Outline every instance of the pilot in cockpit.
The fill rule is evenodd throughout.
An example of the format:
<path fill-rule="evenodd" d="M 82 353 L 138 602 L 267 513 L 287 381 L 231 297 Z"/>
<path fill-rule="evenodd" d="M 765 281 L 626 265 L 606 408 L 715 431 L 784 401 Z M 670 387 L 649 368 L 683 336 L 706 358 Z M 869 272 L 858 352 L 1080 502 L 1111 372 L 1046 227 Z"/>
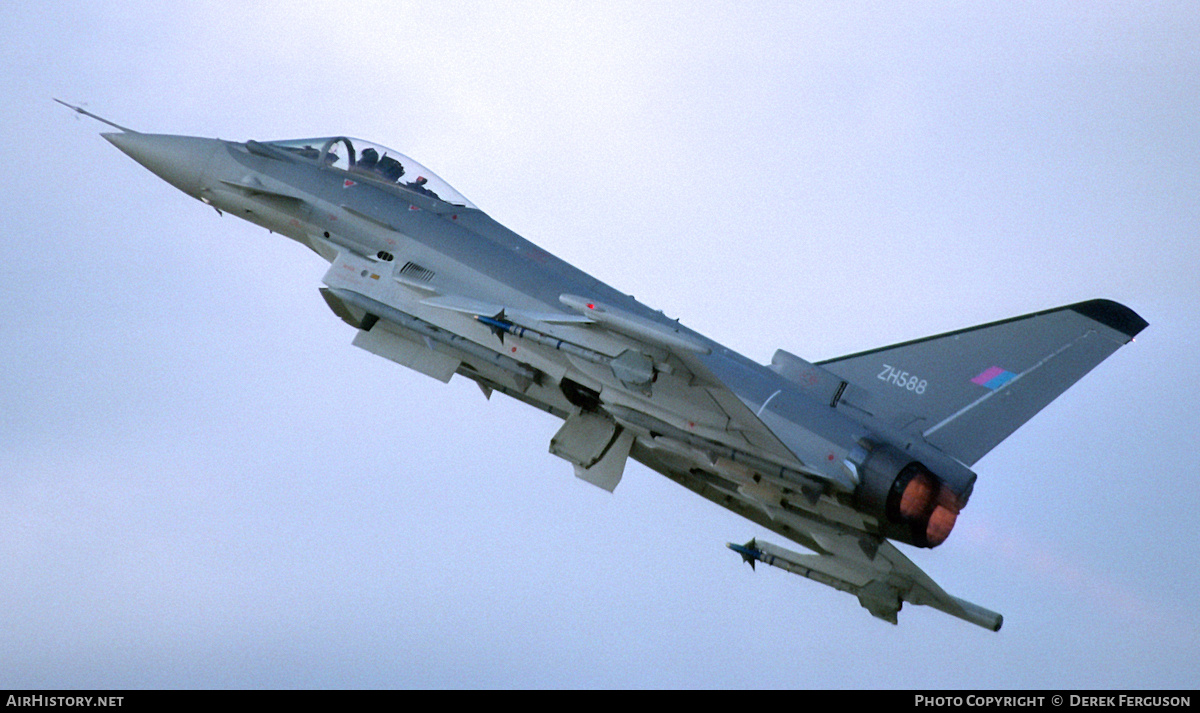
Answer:
<path fill-rule="evenodd" d="M 423 176 L 419 176 L 413 181 L 404 185 L 411 190 L 437 198 L 437 194 L 425 187 L 425 185 L 429 180 Z"/>
<path fill-rule="evenodd" d="M 364 148 L 361 153 L 358 162 L 354 165 L 354 170 L 364 173 L 371 173 L 375 172 L 377 164 L 379 160 L 379 154 L 374 148 Z"/>
<path fill-rule="evenodd" d="M 397 182 L 405 172 L 403 165 L 395 158 L 386 155 L 379 159 L 376 170 L 383 178 L 389 182 Z"/>

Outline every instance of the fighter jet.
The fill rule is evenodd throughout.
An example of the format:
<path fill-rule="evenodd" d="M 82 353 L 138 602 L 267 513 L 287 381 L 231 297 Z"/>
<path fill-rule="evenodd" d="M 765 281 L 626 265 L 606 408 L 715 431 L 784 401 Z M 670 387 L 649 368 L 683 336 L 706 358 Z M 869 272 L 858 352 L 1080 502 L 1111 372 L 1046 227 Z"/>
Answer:
<path fill-rule="evenodd" d="M 330 263 L 319 292 L 334 314 L 354 330 L 353 345 L 446 383 L 456 375 L 475 382 L 487 397 L 499 392 L 564 420 L 548 449 L 571 465 L 577 477 L 612 492 L 630 458 L 809 551 L 805 555 L 756 539 L 731 547 L 749 563 L 764 562 L 856 596 L 870 614 L 895 624 L 903 603 L 925 605 L 996 632 L 1002 615 L 946 593 L 892 543 L 931 549 L 947 541 L 975 486 L 974 464 L 1066 389 L 1148 325 L 1131 309 L 1112 301 L 1097 299 L 814 363 L 779 349 L 768 365 L 754 362 L 582 272 L 499 224 L 427 168 L 393 149 L 347 136 L 246 142 L 137 132 L 65 104 L 114 128 L 101 136 L 160 178 L 221 213 L 236 216 L 296 241 Z"/>

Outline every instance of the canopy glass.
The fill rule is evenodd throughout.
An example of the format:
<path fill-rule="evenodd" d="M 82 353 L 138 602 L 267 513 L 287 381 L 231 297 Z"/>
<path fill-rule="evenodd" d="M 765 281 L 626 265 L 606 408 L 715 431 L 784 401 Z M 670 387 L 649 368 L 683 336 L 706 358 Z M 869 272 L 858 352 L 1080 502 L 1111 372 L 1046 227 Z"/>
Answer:
<path fill-rule="evenodd" d="M 384 183 L 435 198 L 450 204 L 471 208 L 477 207 L 428 169 L 414 160 L 394 150 L 356 138 L 340 137 L 317 138 L 267 142 L 272 146 L 278 148 L 305 159 L 346 172 L 356 177 Z"/>

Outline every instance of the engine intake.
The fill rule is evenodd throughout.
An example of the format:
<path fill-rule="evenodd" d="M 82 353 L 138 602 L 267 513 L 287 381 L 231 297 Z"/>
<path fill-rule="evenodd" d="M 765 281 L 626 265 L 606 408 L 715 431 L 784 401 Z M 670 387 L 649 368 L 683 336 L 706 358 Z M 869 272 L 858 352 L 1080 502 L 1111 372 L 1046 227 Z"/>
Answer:
<path fill-rule="evenodd" d="M 879 519 L 882 535 L 921 547 L 936 547 L 948 538 L 956 522 L 958 514 L 965 503 L 944 481 L 919 462 L 889 445 L 874 449 L 860 469 L 860 483 L 857 493 L 858 504 L 867 513 Z"/>

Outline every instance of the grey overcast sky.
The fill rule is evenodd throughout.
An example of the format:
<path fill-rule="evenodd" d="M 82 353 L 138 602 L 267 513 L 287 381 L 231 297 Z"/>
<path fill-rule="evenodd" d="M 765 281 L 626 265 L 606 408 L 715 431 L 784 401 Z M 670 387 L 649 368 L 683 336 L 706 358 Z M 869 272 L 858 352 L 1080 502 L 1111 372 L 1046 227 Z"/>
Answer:
<path fill-rule="evenodd" d="M 1200 343 L 1200 6 L 1193 2 L 868 3 L 422 2 L 14 2 L 0 17 L 2 284 L 0 327 L 0 687 L 512 687 L 1195 688 L 1197 676 Z M 414 156 L 503 224 L 596 276 L 760 362 L 781 346 L 811 361 L 1092 298 L 1113 298 L 1137 310 L 1152 326 L 975 466 L 981 478 L 952 538 L 936 551 L 905 550 L 949 591 L 1005 614 L 997 635 L 921 607 L 905 608 L 896 628 L 873 618 L 851 597 L 766 567 L 754 573 L 723 545 L 767 533 L 635 464 L 612 496 L 576 479 L 546 448 L 556 420 L 457 378 L 447 386 L 360 351 L 317 294 L 324 262 L 295 243 L 206 208 L 151 175 L 97 136 L 105 127 L 51 102 L 56 95 L 138 130 L 250 140 L 342 134 L 366 138 Z"/>

